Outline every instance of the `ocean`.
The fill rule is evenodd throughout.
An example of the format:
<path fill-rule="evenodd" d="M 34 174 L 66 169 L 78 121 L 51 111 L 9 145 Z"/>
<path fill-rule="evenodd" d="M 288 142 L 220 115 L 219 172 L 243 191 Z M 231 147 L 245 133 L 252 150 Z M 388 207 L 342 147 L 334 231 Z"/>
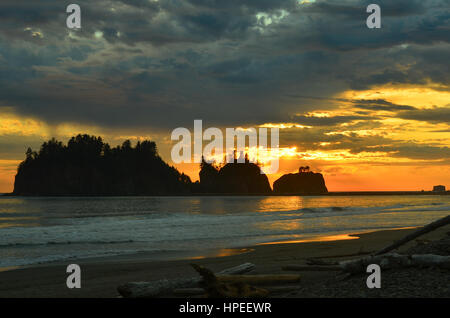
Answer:
<path fill-rule="evenodd" d="M 450 214 L 450 196 L 428 195 L 388 195 L 384 196 L 295 196 L 173 197 L 0 197 L 0 268 L 6 268 L 85 258 L 145 253 L 146 257 L 165 258 L 202 257 L 206 255 L 225 255 L 227 250 L 248 247 L 256 244 L 288 241 L 317 240 L 329 236 L 378 230 L 420 226 Z"/>

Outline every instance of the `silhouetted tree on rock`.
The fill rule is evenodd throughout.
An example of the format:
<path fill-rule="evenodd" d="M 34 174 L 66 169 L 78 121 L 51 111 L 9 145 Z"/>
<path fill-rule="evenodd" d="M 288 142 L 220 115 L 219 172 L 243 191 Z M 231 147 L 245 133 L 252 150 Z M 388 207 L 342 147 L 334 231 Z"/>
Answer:
<path fill-rule="evenodd" d="M 260 167 L 256 164 L 249 162 L 248 155 L 245 156 L 244 163 L 237 162 L 236 153 L 234 163 L 226 163 L 223 167 L 219 168 L 203 160 L 200 166 L 200 179 L 201 191 L 204 193 L 218 193 L 241 194 L 270 194 L 272 191 L 267 176 L 261 173 Z"/>
<path fill-rule="evenodd" d="M 293 174 L 286 174 L 281 177 L 275 181 L 273 185 L 273 189 L 274 193 L 279 194 L 301 194 L 305 195 L 310 194 L 323 194 L 328 192 L 325 183 L 322 173 L 317 173 L 311 172 L 309 166 L 303 167 L 302 165 L 299 169 L 299 173 Z"/>

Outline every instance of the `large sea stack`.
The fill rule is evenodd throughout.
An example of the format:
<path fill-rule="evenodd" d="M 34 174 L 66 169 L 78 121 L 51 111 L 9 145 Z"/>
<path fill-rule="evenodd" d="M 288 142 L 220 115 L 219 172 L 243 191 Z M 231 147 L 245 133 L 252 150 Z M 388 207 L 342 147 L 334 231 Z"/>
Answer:
<path fill-rule="evenodd" d="M 112 148 L 99 137 L 84 135 L 79 135 L 70 139 L 67 145 L 54 139 L 44 142 L 38 152 L 28 149 L 25 160 L 19 166 L 15 181 L 13 194 L 18 195 L 169 195 L 188 194 L 192 184 L 190 178 L 163 161 L 157 152 L 156 144 L 151 141 L 138 142 L 133 148 L 130 141 L 126 141 L 120 146 Z"/>
<path fill-rule="evenodd" d="M 294 173 L 284 175 L 275 181 L 273 185 L 273 192 L 276 194 L 286 194 L 307 195 L 311 195 L 324 194 L 328 192 L 322 173 L 316 173 L 309 171 L 309 167 L 300 167 L 299 172 L 294 174 Z"/>
<path fill-rule="evenodd" d="M 234 162 L 225 164 L 223 167 L 219 168 L 207 162 L 203 161 L 201 165 L 200 176 L 200 180 L 201 192 L 206 193 L 237 194 L 270 194 L 272 191 L 267 176 L 261 173 L 259 165 L 246 161 L 243 163 Z"/>

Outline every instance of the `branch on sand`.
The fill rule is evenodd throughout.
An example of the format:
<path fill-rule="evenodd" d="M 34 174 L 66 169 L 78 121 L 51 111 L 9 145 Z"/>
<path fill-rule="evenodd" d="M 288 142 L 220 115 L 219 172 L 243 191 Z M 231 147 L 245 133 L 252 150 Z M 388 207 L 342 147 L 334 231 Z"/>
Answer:
<path fill-rule="evenodd" d="M 167 295 L 172 293 L 174 289 L 198 286 L 202 279 L 201 277 L 193 277 L 189 278 L 183 278 L 170 280 L 166 279 L 158 280 L 150 282 L 131 282 L 118 286 L 117 290 L 121 296 L 131 298 L 149 298 L 158 297 L 162 295 Z M 238 266 L 226 269 L 218 273 L 222 275 L 231 275 L 248 273 L 254 269 L 255 265 L 251 263 L 245 263 Z"/>
<path fill-rule="evenodd" d="M 195 264 L 190 265 L 200 274 L 203 279 L 202 284 L 206 292 L 205 296 L 211 298 L 246 298 L 265 297 L 270 293 L 265 289 L 259 288 L 251 286 L 243 281 L 232 281 L 228 283 L 220 281 L 218 277 L 210 270 L 202 266 Z"/>
<path fill-rule="evenodd" d="M 376 253 L 375 254 L 375 255 L 379 255 L 384 254 L 393 250 L 397 248 L 418 237 L 435 230 L 443 226 L 450 224 L 450 215 L 449 215 L 445 217 L 437 220 L 413 232 L 406 236 L 402 239 L 388 246 Z"/>
<path fill-rule="evenodd" d="M 365 272 L 368 264 L 379 264 L 382 269 L 387 269 L 405 267 L 436 267 L 446 269 L 450 269 L 450 256 L 443 256 L 430 254 L 418 255 L 402 255 L 395 253 L 387 253 L 420 236 L 435 230 L 443 226 L 450 224 L 450 214 L 425 226 L 409 234 L 400 240 L 386 247 L 373 255 L 357 259 L 351 260 L 343 261 L 336 265 L 330 262 L 326 262 L 319 260 L 307 260 L 307 265 L 289 265 L 282 268 L 283 270 L 294 271 L 341 271 L 352 274 Z"/>
<path fill-rule="evenodd" d="M 381 269 L 406 268 L 407 267 L 435 267 L 445 269 L 450 269 L 450 256 L 445 256 L 429 254 L 417 255 L 402 255 L 395 253 L 387 254 L 366 257 L 354 260 L 343 261 L 340 264 L 342 271 L 353 274 L 362 273 L 366 272 L 367 266 L 371 264 L 378 264 Z"/>

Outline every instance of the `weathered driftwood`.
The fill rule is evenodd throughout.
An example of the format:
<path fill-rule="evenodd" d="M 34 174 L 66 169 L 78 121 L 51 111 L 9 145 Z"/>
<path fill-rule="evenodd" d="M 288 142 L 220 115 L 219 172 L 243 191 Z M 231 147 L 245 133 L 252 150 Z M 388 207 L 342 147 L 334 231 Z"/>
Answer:
<path fill-rule="evenodd" d="M 202 281 L 202 277 L 193 277 L 189 278 L 173 279 L 171 280 L 165 279 L 148 282 L 131 282 L 118 286 L 117 290 L 123 297 L 136 298 L 148 298 L 157 297 L 164 294 L 170 294 L 174 289 L 178 288 L 191 287 L 196 286 Z M 255 265 L 250 263 L 246 263 L 227 269 L 217 273 L 223 275 L 243 274 L 252 271 L 255 267 Z"/>
<path fill-rule="evenodd" d="M 379 265 L 381 269 L 403 268 L 408 267 L 436 267 L 446 269 L 450 269 L 450 256 L 443 256 L 430 254 L 416 255 L 402 255 L 394 253 L 372 256 L 371 256 L 354 260 L 342 261 L 340 264 L 342 271 L 353 274 L 366 272 L 367 266 L 371 264 L 375 264 Z"/>
<path fill-rule="evenodd" d="M 325 260 L 317 258 L 310 258 L 306 259 L 306 264 L 309 265 L 322 265 L 326 266 L 333 265 L 338 265 L 338 262 L 336 261 Z"/>
<path fill-rule="evenodd" d="M 298 286 L 268 286 L 264 288 L 271 294 L 283 293 L 295 291 L 299 290 L 301 287 L 297 285 Z"/>
<path fill-rule="evenodd" d="M 195 296 L 204 295 L 205 293 L 205 289 L 203 288 L 178 288 L 173 291 L 174 295 L 178 296 L 182 296 L 186 297 L 191 296 Z M 301 288 L 298 286 L 265 286 L 264 289 L 268 291 L 271 294 L 285 293 L 299 290 Z"/>
<path fill-rule="evenodd" d="M 185 297 L 192 296 L 204 295 L 205 293 L 205 289 L 203 288 L 197 287 L 193 287 L 191 288 L 177 288 L 173 290 L 173 294 L 177 296 L 181 296 Z"/>
<path fill-rule="evenodd" d="M 434 230 L 440 227 L 450 224 L 450 215 L 449 215 L 445 217 L 437 220 L 411 233 L 400 240 L 395 242 L 376 253 L 375 254 L 375 255 L 379 255 L 384 254 L 391 251 L 412 240 L 418 237 Z"/>
<path fill-rule="evenodd" d="M 270 274 L 268 275 L 216 275 L 217 279 L 221 282 L 228 283 L 240 283 L 238 282 L 254 285 L 268 285 L 280 283 L 294 283 L 300 281 L 301 277 L 300 275 L 284 274 Z"/>
<path fill-rule="evenodd" d="M 208 269 L 202 266 L 195 264 L 190 265 L 202 276 L 203 280 L 201 284 L 205 288 L 205 297 L 216 298 L 246 298 L 265 297 L 270 293 L 265 289 L 259 288 L 252 286 L 245 282 L 241 280 L 228 282 L 220 281 L 214 273 Z"/>
<path fill-rule="evenodd" d="M 335 265 L 328 265 L 330 266 L 322 265 L 287 265 L 282 267 L 282 270 L 287 271 L 340 271 L 342 267 Z"/>

